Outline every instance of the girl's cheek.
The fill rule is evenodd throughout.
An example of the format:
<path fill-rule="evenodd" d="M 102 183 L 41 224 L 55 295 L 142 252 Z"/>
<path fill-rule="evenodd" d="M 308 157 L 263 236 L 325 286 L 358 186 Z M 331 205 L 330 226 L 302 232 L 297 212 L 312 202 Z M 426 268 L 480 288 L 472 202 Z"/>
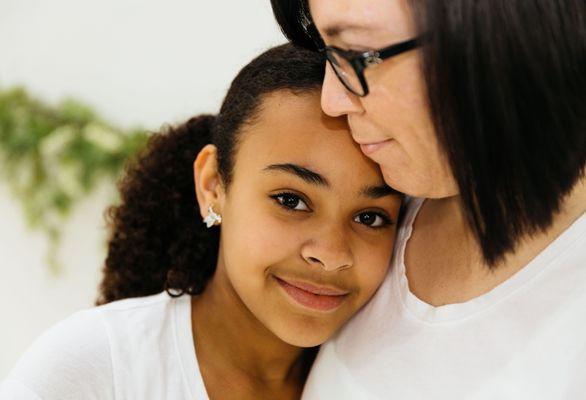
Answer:
<path fill-rule="evenodd" d="M 360 277 L 362 289 L 370 295 L 372 295 L 380 285 L 384 279 L 388 271 L 390 264 L 395 236 L 394 233 L 386 237 L 377 244 L 365 246 L 360 253 L 360 260 L 358 264 L 360 269 L 356 275 Z"/>
<path fill-rule="evenodd" d="M 256 259 L 258 263 L 265 265 L 279 262 L 281 260 L 295 255 L 299 250 L 304 239 L 304 230 L 301 224 L 294 223 L 269 215 L 259 216 L 246 222 L 239 240 L 241 244 L 239 247 L 246 249 L 248 253 Z"/>

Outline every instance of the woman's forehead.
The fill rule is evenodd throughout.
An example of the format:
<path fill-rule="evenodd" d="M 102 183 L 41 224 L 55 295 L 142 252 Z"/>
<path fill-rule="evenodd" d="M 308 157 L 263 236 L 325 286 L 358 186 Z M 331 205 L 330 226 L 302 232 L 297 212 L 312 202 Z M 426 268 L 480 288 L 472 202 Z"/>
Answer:
<path fill-rule="evenodd" d="M 341 40 L 347 37 L 380 39 L 386 41 L 401 40 L 415 34 L 409 7 L 406 0 L 309 0 L 310 11 L 312 18 L 321 34 L 327 42 Z"/>

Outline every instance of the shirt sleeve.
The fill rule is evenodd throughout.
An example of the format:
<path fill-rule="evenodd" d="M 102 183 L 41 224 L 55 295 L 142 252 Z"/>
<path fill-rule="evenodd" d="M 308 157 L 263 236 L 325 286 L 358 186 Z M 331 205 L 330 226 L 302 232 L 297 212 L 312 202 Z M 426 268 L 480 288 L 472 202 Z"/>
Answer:
<path fill-rule="evenodd" d="M 99 311 L 95 309 L 81 311 L 52 327 L 35 341 L 18 362 L 0 387 L 0 400 L 10 400 L 97 399 L 114 399 L 113 372 L 108 334 Z"/>

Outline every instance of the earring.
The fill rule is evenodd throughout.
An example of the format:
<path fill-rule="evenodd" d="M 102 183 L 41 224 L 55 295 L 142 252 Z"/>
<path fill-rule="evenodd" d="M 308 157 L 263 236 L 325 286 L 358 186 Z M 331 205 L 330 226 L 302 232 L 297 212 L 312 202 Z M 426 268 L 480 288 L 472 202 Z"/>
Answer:
<path fill-rule="evenodd" d="M 222 217 L 214 211 L 211 205 L 208 208 L 208 212 L 207 216 L 203 219 L 203 221 L 206 225 L 207 228 L 210 228 L 215 225 L 220 225 L 222 221 Z"/>

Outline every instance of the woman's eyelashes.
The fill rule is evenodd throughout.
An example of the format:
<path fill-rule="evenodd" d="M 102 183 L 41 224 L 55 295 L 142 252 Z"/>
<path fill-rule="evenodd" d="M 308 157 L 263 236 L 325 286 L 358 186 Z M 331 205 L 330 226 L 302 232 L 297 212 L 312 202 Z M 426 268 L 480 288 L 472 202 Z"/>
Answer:
<path fill-rule="evenodd" d="M 308 201 L 304 200 L 301 196 L 290 192 L 282 192 L 269 196 L 274 200 L 275 200 L 280 207 L 291 212 L 310 212 L 313 210 L 308 206 Z M 364 211 L 357 214 L 353 217 L 353 221 L 372 229 L 380 229 L 394 224 L 393 220 L 384 212 L 376 211 Z"/>

